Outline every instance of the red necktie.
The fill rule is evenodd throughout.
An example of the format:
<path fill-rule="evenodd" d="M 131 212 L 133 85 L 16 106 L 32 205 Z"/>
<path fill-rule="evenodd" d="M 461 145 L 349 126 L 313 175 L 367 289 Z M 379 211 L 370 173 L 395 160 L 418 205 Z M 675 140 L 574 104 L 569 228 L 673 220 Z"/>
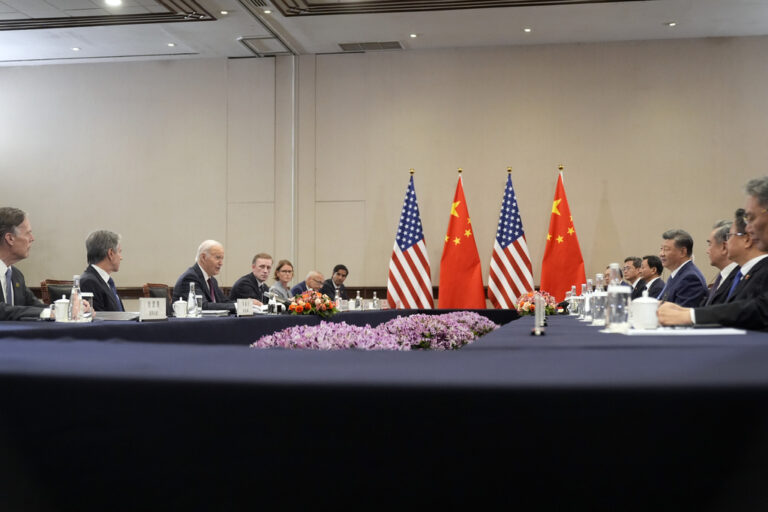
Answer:
<path fill-rule="evenodd" d="M 212 278 L 209 278 L 208 281 L 211 299 L 211 302 L 216 302 L 216 298 L 215 294 L 214 289 Z"/>

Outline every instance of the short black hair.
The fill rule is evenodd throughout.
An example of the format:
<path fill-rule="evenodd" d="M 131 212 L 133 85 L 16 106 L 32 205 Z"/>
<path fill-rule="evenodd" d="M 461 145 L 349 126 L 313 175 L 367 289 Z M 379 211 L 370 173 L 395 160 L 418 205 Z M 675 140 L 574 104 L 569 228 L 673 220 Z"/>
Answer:
<path fill-rule="evenodd" d="M 638 257 L 633 257 L 631 256 L 624 259 L 624 263 L 631 262 L 633 262 L 632 263 L 634 267 L 639 269 L 641 267 L 642 259 Z"/>
<path fill-rule="evenodd" d="M 349 273 L 348 268 L 343 264 L 337 264 L 333 269 L 333 274 L 334 274 L 340 270 L 344 270 L 347 274 L 348 275 Z"/>
<path fill-rule="evenodd" d="M 746 233 L 746 228 L 745 209 L 740 208 L 735 211 L 735 219 L 734 223 L 736 227 L 736 231 L 740 233 Z"/>
<path fill-rule="evenodd" d="M 663 240 L 674 240 L 674 245 L 678 248 L 685 248 L 687 251 L 687 255 L 689 258 L 692 254 L 693 248 L 693 239 L 687 231 L 680 229 L 673 229 L 666 231 L 662 235 Z"/>
<path fill-rule="evenodd" d="M 646 255 L 642 259 L 647 261 L 648 266 L 651 268 L 655 268 L 658 275 L 661 276 L 663 269 L 663 265 L 660 258 L 655 255 Z"/>

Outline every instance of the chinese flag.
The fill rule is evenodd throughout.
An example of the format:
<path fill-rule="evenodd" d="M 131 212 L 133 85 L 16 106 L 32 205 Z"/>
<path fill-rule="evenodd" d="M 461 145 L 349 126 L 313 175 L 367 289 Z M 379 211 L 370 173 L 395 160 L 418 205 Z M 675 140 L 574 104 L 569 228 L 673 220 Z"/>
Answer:
<path fill-rule="evenodd" d="M 439 293 L 438 300 L 439 308 L 459 308 L 482 309 L 486 307 L 480 260 L 473 232 L 463 189 L 462 179 L 460 175 L 451 209 L 448 228 L 444 244 L 440 267 Z"/>
<path fill-rule="evenodd" d="M 586 282 L 584 263 L 574 226 L 563 183 L 562 171 L 558 178 L 552 209 L 550 222 L 542 265 L 540 290 L 550 293 L 559 302 L 564 300 L 566 291 L 570 290 L 572 285 L 576 285 L 579 290 L 581 284 Z"/>

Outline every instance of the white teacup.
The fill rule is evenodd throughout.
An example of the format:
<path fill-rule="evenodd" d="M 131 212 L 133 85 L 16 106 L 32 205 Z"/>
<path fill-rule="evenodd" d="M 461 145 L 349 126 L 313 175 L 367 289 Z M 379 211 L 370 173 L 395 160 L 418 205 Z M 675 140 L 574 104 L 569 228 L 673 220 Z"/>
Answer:
<path fill-rule="evenodd" d="M 178 318 L 183 318 L 187 316 L 187 302 L 181 299 L 173 302 L 173 307 L 174 315 Z"/>
<path fill-rule="evenodd" d="M 657 312 L 660 302 L 654 298 L 643 296 L 632 301 L 630 308 L 631 310 L 630 321 L 634 329 L 655 329 L 659 327 Z"/>
<path fill-rule="evenodd" d="M 55 321 L 60 321 L 64 322 L 68 321 L 69 300 L 64 297 L 60 299 L 55 301 L 54 303 Z"/>

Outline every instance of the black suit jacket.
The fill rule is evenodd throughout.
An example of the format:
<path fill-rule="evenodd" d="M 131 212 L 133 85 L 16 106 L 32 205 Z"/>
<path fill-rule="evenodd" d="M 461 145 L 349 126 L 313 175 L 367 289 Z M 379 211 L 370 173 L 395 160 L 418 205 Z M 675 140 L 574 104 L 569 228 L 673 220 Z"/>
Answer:
<path fill-rule="evenodd" d="M 325 280 L 321 289 L 321 293 L 326 295 L 334 300 L 336 291 L 332 279 Z M 339 289 L 339 293 L 342 300 L 348 300 L 345 284 L 341 284 Z"/>
<path fill-rule="evenodd" d="M 13 289 L 13 305 L 9 305 L 5 303 L 5 298 L 2 293 L 2 288 L 0 288 L 0 296 L 2 296 L 2 302 L 0 305 L 0 320 L 18 320 L 28 318 L 38 318 L 45 306 L 26 286 L 23 274 L 16 268 L 11 266 L 12 271 L 11 278 Z"/>
<path fill-rule="evenodd" d="M 753 298 L 768 290 L 768 256 L 756 263 L 741 279 L 730 298 L 725 301 L 729 303 L 740 300 Z M 729 284 L 725 293 L 726 297 L 732 284 Z"/>
<path fill-rule="evenodd" d="M 736 274 L 739 271 L 740 267 L 736 266 L 720 284 L 714 295 L 713 299 L 710 305 L 713 305 L 725 303 L 730 289 Z M 701 306 L 705 306 L 709 296 L 709 293 L 702 298 Z"/>
<path fill-rule="evenodd" d="M 264 292 L 269 292 L 269 286 L 264 283 L 260 283 L 252 273 L 248 273 L 237 280 L 230 291 L 229 299 L 234 302 L 239 298 L 253 298 L 267 305 L 268 300 L 263 296 Z"/>
<path fill-rule="evenodd" d="M 654 280 L 648 293 L 648 297 L 655 298 L 661 293 L 666 283 L 660 278 L 655 280 Z M 647 289 L 647 284 L 646 286 L 645 280 L 641 280 L 637 285 L 631 295 L 632 300 L 642 297 L 642 292 Z"/>
<path fill-rule="evenodd" d="M 211 277 L 213 284 L 216 302 L 212 302 L 208 285 L 204 280 L 202 271 L 198 265 L 196 264 L 186 270 L 178 279 L 174 286 L 173 293 L 174 301 L 180 298 L 186 301 L 189 293 L 190 283 L 195 283 L 195 293 L 203 296 L 203 310 L 227 310 L 231 312 L 235 312 L 235 304 L 228 301 L 219 287 L 215 277 Z"/>
<path fill-rule="evenodd" d="M 125 310 L 121 300 L 118 307 L 118 301 L 107 283 L 101 277 L 96 269 L 90 264 L 83 272 L 80 277 L 80 290 L 93 293 L 93 302 L 92 306 L 95 311 L 120 311 Z"/>

